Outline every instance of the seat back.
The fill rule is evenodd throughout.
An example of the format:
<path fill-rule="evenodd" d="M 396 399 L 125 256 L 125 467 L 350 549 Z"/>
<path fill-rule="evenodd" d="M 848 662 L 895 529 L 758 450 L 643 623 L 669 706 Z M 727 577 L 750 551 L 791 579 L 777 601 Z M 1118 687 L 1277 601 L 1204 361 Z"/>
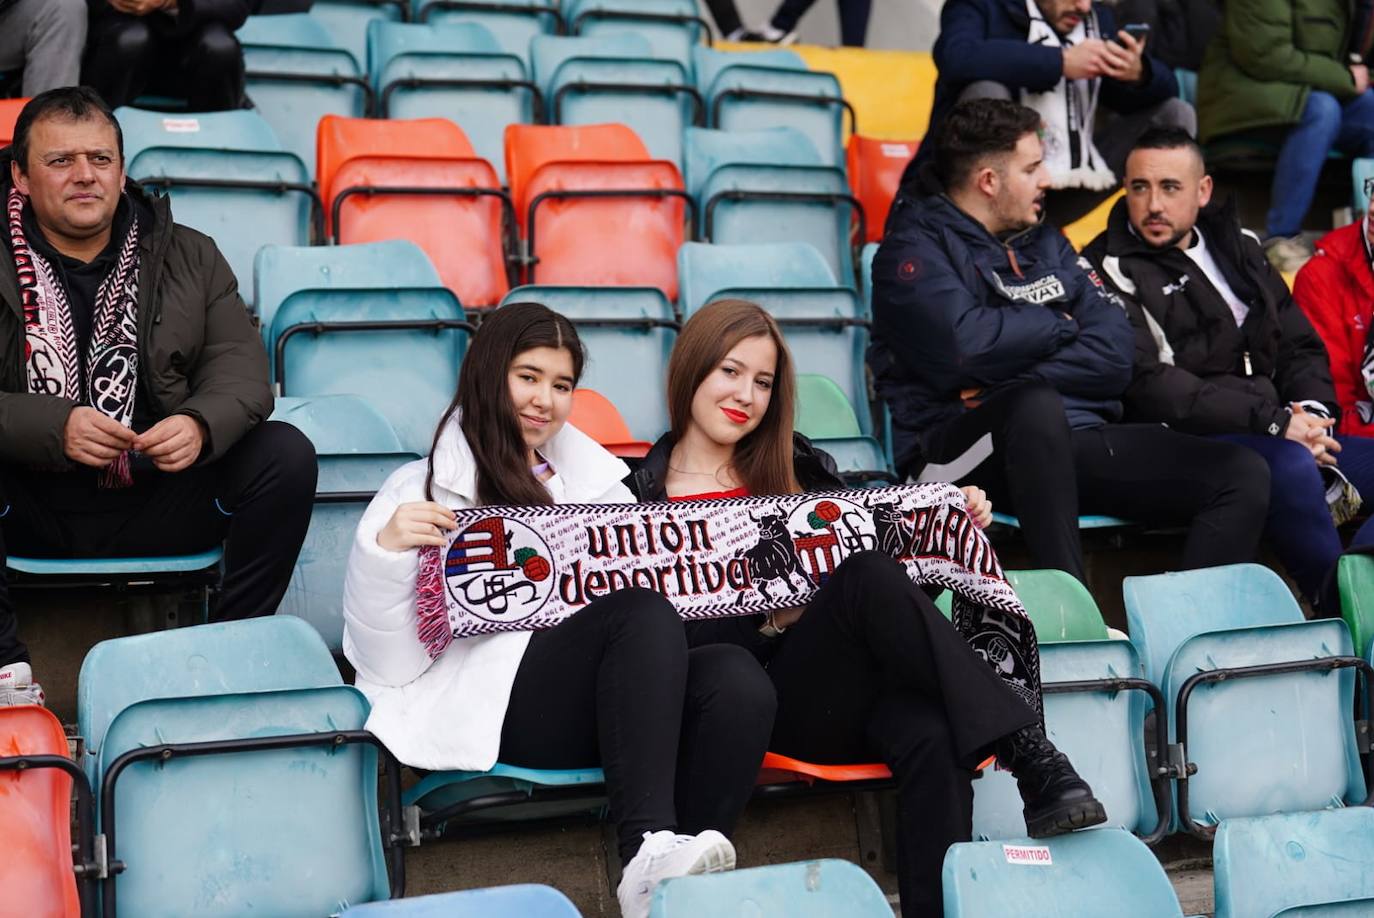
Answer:
<path fill-rule="evenodd" d="M 505 53 L 526 58 L 532 41 L 540 35 L 555 34 L 561 31 L 561 16 L 556 4 L 549 3 L 544 0 L 504 0 L 499 4 L 486 4 L 479 1 L 465 7 L 461 4 L 451 7 L 427 0 L 416 0 L 419 21 L 441 26 L 458 25 L 477 25 L 489 31 Z"/>
<path fill-rule="evenodd" d="M 28 98 L 16 98 L 14 99 L 0 99 L 0 146 L 7 146 L 12 141 L 14 127 L 20 113 L 29 100 Z"/>
<path fill-rule="evenodd" d="M 78 678 L 77 713 L 80 732 L 85 741 L 87 773 L 94 776 L 108 726 L 122 710 L 148 699 L 196 697 L 234 692 L 263 692 L 284 689 L 342 685 L 342 680 L 331 656 L 315 630 L 299 619 L 283 616 L 230 621 L 112 639 L 97 643 L 84 658 Z"/>
<path fill-rule="evenodd" d="M 854 194 L 863 205 L 866 221 L 866 237 L 862 243 L 880 242 L 891 205 L 899 188 L 901 176 L 919 148 L 919 140 L 897 141 L 866 137 L 855 134 L 850 137 L 847 149 L 847 162 L 849 181 Z"/>
<path fill-rule="evenodd" d="M 1367 868 L 1374 859 L 1374 811 L 1364 806 L 1340 809 L 1224 820 L 1218 828 L 1213 850 L 1216 918 L 1285 915 L 1354 915 L 1374 913 L 1374 873 Z"/>
<path fill-rule="evenodd" d="M 591 437 L 604 448 L 616 456 L 638 458 L 645 456 L 652 445 L 649 441 L 635 439 L 615 406 L 605 396 L 593 389 L 578 387 L 573 394 L 573 404 L 568 421 L 579 430 Z"/>
<path fill-rule="evenodd" d="M 483 26 L 470 23 L 413 23 L 373 21 L 367 29 L 368 67 L 376 89 L 381 92 L 392 79 L 402 75 L 390 69 L 397 58 L 406 55 L 434 55 L 458 59 L 472 55 L 492 55 L 509 56 L 492 32 Z"/>
<path fill-rule="evenodd" d="M 765 129 L 731 131 L 692 127 L 687 129 L 684 136 L 685 154 L 685 178 L 689 193 L 701 199 L 709 179 L 718 168 L 733 165 L 780 166 L 820 166 L 825 164 L 811 141 L 803 132 L 791 127 L 781 126 Z"/>
<path fill-rule="evenodd" d="M 123 771 L 114 787 L 114 824 L 118 857 L 128 868 L 113 880 L 122 912 L 153 918 L 195 915 L 236 916 L 259 912 L 285 918 L 334 914 L 348 903 L 387 898 L 388 888 L 377 802 L 377 750 L 368 744 L 259 751 L 134 762 Z M 124 752 L 165 743 L 193 743 L 363 729 L 369 709 L 365 698 L 352 686 L 336 686 L 148 700 L 127 707 L 112 720 L 100 757 L 102 774 Z"/>
<path fill-rule="evenodd" d="M 399 22 L 404 18 L 403 11 L 396 3 L 373 3 L 368 0 L 313 0 L 310 7 L 310 15 L 318 19 L 330 35 L 335 45 L 346 50 L 354 56 L 361 66 L 368 63 L 368 29 L 372 21 Z"/>
<path fill-rule="evenodd" d="M 1104 806 L 1110 824 L 1144 836 L 1154 831 L 1160 819 L 1143 742 L 1146 715 L 1153 706 L 1144 692 L 1108 690 L 1044 694 L 1046 732 L 1055 744 L 1070 760 Z M 1140 678 L 1140 667 L 1131 643 L 1120 640 L 1083 640 L 1040 644 L 1042 683 Z M 974 784 L 973 837 L 987 839 L 1015 839 L 1026 835 L 1022 799 L 1010 772 L 988 769 Z"/>
<path fill-rule="evenodd" d="M 145 150 L 156 148 L 172 148 L 226 151 L 281 152 L 285 149 L 268 122 L 259 114 L 251 110 L 239 110 L 205 113 L 169 114 L 124 106 L 114 111 L 124 137 L 124 154 L 130 176 L 135 176 L 134 165 Z"/>
<path fill-rule="evenodd" d="M 860 426 L 854 409 L 844 391 L 827 376 L 815 374 L 796 374 L 796 395 L 795 430 L 814 440 L 861 436 Z"/>
<path fill-rule="evenodd" d="M 944 861 L 942 880 L 945 918 L 983 918 L 994 915 L 1015 915 L 1019 918 L 1097 918 L 1108 914 L 1118 918 L 1181 918 L 1182 910 L 1166 873 L 1150 849 L 1129 833 L 1115 828 L 1062 835 L 1051 839 L 959 843 L 950 847 Z"/>
<path fill-rule="evenodd" d="M 235 36 L 243 48 L 268 47 L 288 48 L 303 50 L 326 50 L 339 48 L 323 21 L 309 13 L 291 13 L 270 15 L 250 15 L 236 31 Z"/>
<path fill-rule="evenodd" d="M 674 878 L 663 881 L 654 891 L 650 909 L 650 918 L 695 918 L 706 915 L 785 915 L 789 918 L 827 918 L 840 914 L 850 918 L 886 918 L 893 911 L 884 894 L 871 877 L 855 864 L 836 858 Z"/>
<path fill-rule="evenodd" d="M 835 276 L 822 255 L 806 242 L 725 245 L 688 242 L 678 252 L 678 272 L 681 284 L 680 311 L 686 318 L 724 289 L 741 289 L 771 290 L 798 288 L 836 288 Z"/>
<path fill-rule="evenodd" d="M 1338 566 L 1338 582 L 1341 601 L 1342 615 L 1351 632 L 1355 654 L 1364 658 L 1374 646 L 1374 554 L 1352 554 L 1341 557 Z"/>
<path fill-rule="evenodd" d="M 536 125 L 512 124 L 505 129 L 504 154 L 507 174 L 522 232 L 526 231 L 527 210 L 533 195 L 530 190 L 536 173 L 544 166 L 555 163 L 589 162 L 596 163 L 630 162 L 641 163 L 651 159 L 641 139 L 629 128 L 619 122 L 595 125 Z"/>
<path fill-rule="evenodd" d="M 533 884 L 516 885 L 466 890 L 353 906 L 343 912 L 340 918 L 526 918 L 533 915 L 542 918 L 581 918 L 581 914 L 567 897 L 552 887 Z"/>
<path fill-rule="evenodd" d="M 651 48 L 652 56 L 680 63 L 690 71 L 692 64 L 692 51 L 709 33 L 709 28 L 701 20 L 695 3 L 691 0 L 572 0 L 563 7 L 569 34 L 591 37 L 625 34 L 630 31 L 643 38 Z"/>
<path fill-rule="evenodd" d="M 587 356 L 579 386 L 595 390 L 612 403 L 624 421 L 634 441 L 653 442 L 668 429 L 666 368 L 677 334 L 673 309 L 661 290 L 653 288 L 569 287 L 534 285 L 513 289 L 502 302 L 537 301 L 566 316 L 576 326 Z"/>
<path fill-rule="evenodd" d="M 69 916 L 73 918 L 82 914 L 72 864 L 71 817 L 72 777 L 58 769 L 34 768 L 21 771 L 0 770 L 0 825 L 5 829 L 5 854 L 0 859 L 0 889 L 4 890 L 2 910 L 7 914 Z M 68 756 L 68 744 L 62 725 L 52 713 L 39 706 L 0 707 L 0 759 L 16 756 Z"/>
<path fill-rule="evenodd" d="M 478 156 L 467 136 L 457 124 L 445 118 L 389 119 L 350 118 L 329 116 L 320 120 L 317 127 L 315 152 L 319 187 L 328 212 L 338 192 L 346 187 L 338 182 L 337 173 L 344 163 L 355 158 L 441 158 L 470 159 Z"/>
<path fill-rule="evenodd" d="M 1351 166 L 1351 173 L 1353 190 L 1352 205 L 1354 214 L 1363 214 L 1367 212 L 1369 204 L 1369 197 L 1364 188 L 1364 183 L 1367 178 L 1374 177 L 1374 159 L 1361 157 L 1353 160 Z"/>
<path fill-rule="evenodd" d="M 1006 571 L 1008 580 L 1032 617 L 1038 642 L 1093 641 L 1108 640 L 1108 631 L 1099 609 L 1091 594 L 1081 581 L 1066 572 L 1051 569 Z"/>

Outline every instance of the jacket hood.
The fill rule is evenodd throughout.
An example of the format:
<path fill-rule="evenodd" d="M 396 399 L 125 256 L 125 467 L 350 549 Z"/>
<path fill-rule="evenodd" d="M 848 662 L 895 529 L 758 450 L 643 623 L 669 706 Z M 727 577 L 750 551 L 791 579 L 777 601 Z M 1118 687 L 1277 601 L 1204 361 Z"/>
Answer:
<path fill-rule="evenodd" d="M 593 439 L 570 424 L 566 422 L 560 431 L 553 436 L 540 452 L 563 479 L 570 502 L 591 501 L 604 495 L 629 475 L 629 469 L 623 461 L 611 454 Z M 476 480 L 476 462 L 461 426 L 459 413 L 455 412 L 446 424 L 433 455 L 435 484 L 457 495 L 473 505 L 477 505 Z"/>

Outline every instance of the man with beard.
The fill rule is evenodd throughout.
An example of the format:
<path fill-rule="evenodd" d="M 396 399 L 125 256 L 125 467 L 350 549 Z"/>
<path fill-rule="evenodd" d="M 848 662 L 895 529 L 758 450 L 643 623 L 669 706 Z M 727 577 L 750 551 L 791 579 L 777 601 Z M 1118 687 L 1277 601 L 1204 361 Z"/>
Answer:
<path fill-rule="evenodd" d="M 873 269 L 874 342 L 869 355 L 877 386 L 892 415 L 894 451 L 900 475 L 977 484 L 1000 506 L 1019 516 L 1034 567 L 1057 568 L 1086 579 L 1077 523 L 1078 513 L 1115 515 L 1155 525 L 1183 525 L 1188 531 L 1178 568 L 1194 568 L 1253 559 L 1269 491 L 1267 466 L 1246 448 L 1171 431 L 1157 424 L 1121 425 L 1121 397 L 1131 379 L 1133 335 L 1125 313 L 1056 228 L 1038 223 L 1048 183 L 1035 111 L 1005 100 L 976 100 L 954 107 L 932 141 L 932 158 L 920 177 L 919 198 L 903 192 L 897 199 Z"/>
<path fill-rule="evenodd" d="M 1126 197 L 1115 205 L 1106 230 L 1084 251 L 1125 303 L 1136 337 L 1133 379 L 1123 398 L 1128 419 L 1166 423 L 1173 428 L 1245 446 L 1265 458 L 1272 478 L 1267 534 L 1294 580 L 1321 613 L 1340 615 L 1334 596 L 1325 595 L 1342 546 L 1336 528 L 1359 508 L 1358 490 L 1374 496 L 1374 440 L 1336 435 L 1333 429 L 1340 412 L 1324 344 L 1265 256 L 1258 239 L 1241 228 L 1232 205 L 1211 204 L 1212 187 L 1198 143 L 1182 131 L 1158 130 L 1144 134 L 1128 157 L 1125 175 Z M 1356 542 L 1374 542 L 1373 524 L 1356 533 Z"/>

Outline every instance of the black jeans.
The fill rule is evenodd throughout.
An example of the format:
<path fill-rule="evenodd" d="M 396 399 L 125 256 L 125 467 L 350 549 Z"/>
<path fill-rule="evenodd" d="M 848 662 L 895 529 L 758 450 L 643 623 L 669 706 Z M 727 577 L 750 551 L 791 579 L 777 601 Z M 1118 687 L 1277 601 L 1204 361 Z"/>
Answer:
<path fill-rule="evenodd" d="M 289 424 L 269 421 L 256 426 L 216 461 L 172 474 L 135 466 L 133 487 L 118 489 L 98 488 L 96 470 L 81 469 L 60 473 L 40 473 L 0 465 L 0 666 L 29 659 L 27 648 L 18 640 L 15 616 L 2 563 L 9 553 L 34 557 L 122 557 L 194 553 L 225 543 L 223 584 L 212 619 L 234 619 L 273 614 L 286 590 L 311 516 L 317 471 L 314 448 L 302 433 Z"/>
<path fill-rule="evenodd" d="M 774 752 L 818 764 L 851 764 L 879 760 L 889 766 L 898 784 L 898 875 L 903 918 L 938 918 L 942 913 L 940 876 L 945 852 L 951 843 L 970 840 L 973 768 L 990 753 L 997 740 L 1037 721 L 1036 715 L 1002 681 L 908 577 L 904 568 L 886 555 L 871 551 L 854 554 L 839 566 L 796 623 L 767 650 L 767 672 L 777 692 L 777 712 L 770 746 Z M 720 636 L 723 630 L 691 627 L 692 639 Z"/>
<path fill-rule="evenodd" d="M 617 824 L 620 856 L 625 863 L 636 854 L 644 832 L 668 829 L 694 835 L 708 828 L 730 834 L 751 793 L 765 752 L 775 710 L 775 691 L 755 659 L 744 649 L 722 644 L 688 650 L 683 622 L 669 602 L 658 593 L 627 588 L 597 600 L 553 628 L 534 633 L 518 669 L 502 729 L 500 761 L 531 768 L 579 768 L 601 766 L 605 773 L 611 819 Z"/>
<path fill-rule="evenodd" d="M 1188 527 L 1179 569 L 1192 569 L 1254 560 L 1263 530 L 1269 495 L 1269 468 L 1254 452 L 1232 444 L 1176 432 L 1157 424 L 1114 424 L 1090 429 L 1070 430 L 1059 394 L 1049 385 L 1035 383 L 1004 390 L 965 414 L 927 433 L 921 443 L 928 462 L 950 463 L 988 432 L 992 435 L 993 453 L 958 483 L 975 484 L 986 491 L 997 509 L 1017 514 L 1034 567 L 1061 569 L 1086 582 L 1077 518 L 1080 513 L 1113 515 L 1151 525 L 1182 525 Z"/>
<path fill-rule="evenodd" d="M 176 20 L 160 12 L 136 17 L 106 7 L 90 20 L 87 52 L 83 70 L 84 82 L 97 90 L 111 108 L 130 104 L 146 90 L 186 99 L 191 112 L 221 111 L 241 107 L 244 96 L 244 64 L 242 49 L 229 28 L 217 21 L 205 21 L 186 31 L 179 30 Z"/>

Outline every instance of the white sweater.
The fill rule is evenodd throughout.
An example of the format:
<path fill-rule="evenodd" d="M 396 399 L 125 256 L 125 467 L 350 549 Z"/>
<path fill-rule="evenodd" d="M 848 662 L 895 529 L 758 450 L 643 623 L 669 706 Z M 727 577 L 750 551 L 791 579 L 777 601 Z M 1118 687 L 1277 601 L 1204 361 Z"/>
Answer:
<path fill-rule="evenodd" d="M 401 467 L 389 477 L 362 516 L 349 558 L 343 595 L 344 654 L 357 670 L 357 685 L 373 706 L 366 725 L 404 764 L 434 770 L 488 770 L 497 760 L 502 726 L 514 679 L 531 633 L 506 633 L 456 640 L 434 661 L 417 636 L 416 586 L 418 551 L 389 552 L 375 540 L 399 504 L 423 500 L 427 463 L 422 459 Z M 541 451 L 556 473 L 545 484 L 556 503 L 628 503 L 635 499 L 621 481 L 629 473 L 626 465 L 584 434 L 566 423 Z M 435 451 L 434 500 L 457 511 L 476 505 L 476 463 L 456 418 L 450 421 Z"/>

